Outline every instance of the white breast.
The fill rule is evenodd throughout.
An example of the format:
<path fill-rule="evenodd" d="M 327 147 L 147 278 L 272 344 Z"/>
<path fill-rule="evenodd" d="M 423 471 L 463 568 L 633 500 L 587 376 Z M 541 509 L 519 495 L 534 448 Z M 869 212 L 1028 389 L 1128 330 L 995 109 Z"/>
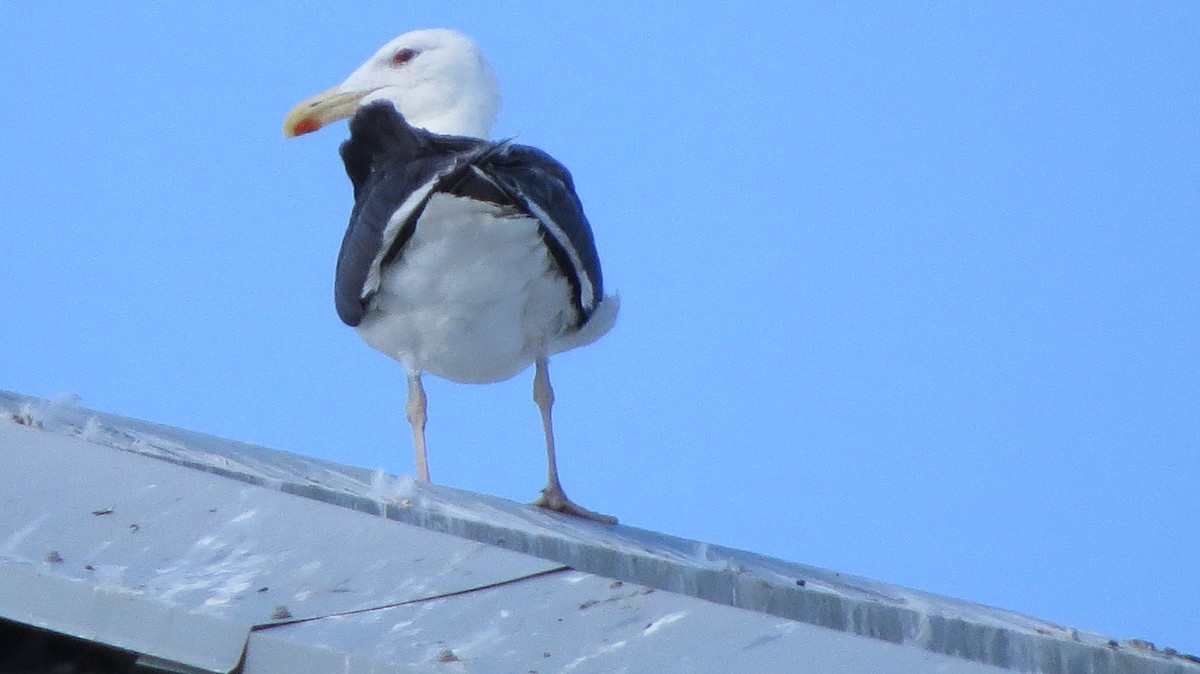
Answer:
<path fill-rule="evenodd" d="M 443 194 L 431 197 L 405 249 L 391 266 L 382 270 L 380 288 L 357 332 L 370 346 L 402 362 L 410 373 L 427 372 L 459 383 L 488 383 L 508 379 L 525 369 L 540 355 L 556 352 L 555 344 L 570 330 L 574 318 L 570 285 L 556 270 L 539 234 L 537 221 L 526 217 L 502 217 L 499 206 Z"/>

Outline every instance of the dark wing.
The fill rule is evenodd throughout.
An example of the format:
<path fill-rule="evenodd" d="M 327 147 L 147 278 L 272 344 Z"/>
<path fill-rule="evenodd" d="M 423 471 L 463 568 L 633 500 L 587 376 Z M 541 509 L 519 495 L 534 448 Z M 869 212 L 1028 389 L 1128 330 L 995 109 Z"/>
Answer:
<path fill-rule="evenodd" d="M 571 285 L 580 325 L 586 322 L 603 296 L 602 273 L 592 231 L 578 197 L 569 171 L 546 153 L 528 146 L 510 145 L 477 162 L 481 172 L 505 192 L 515 205 L 539 221 L 542 237 L 557 267 Z"/>
<path fill-rule="evenodd" d="M 591 231 L 567 169 L 545 153 L 530 147 L 433 134 L 410 126 L 389 102 L 376 102 L 360 109 L 350 123 L 351 138 L 342 145 L 341 154 L 354 189 L 355 204 L 337 263 L 335 300 L 339 317 L 351 327 L 360 324 L 371 295 L 378 288 L 369 288 L 371 268 L 379 269 L 395 260 L 411 237 L 415 224 L 432 194 L 442 192 L 493 203 L 510 209 L 515 214 L 527 214 L 540 222 L 539 230 L 556 266 L 572 287 L 579 325 L 585 323 L 603 296 L 601 270 Z M 388 225 L 394 217 L 403 218 L 389 229 Z"/>
<path fill-rule="evenodd" d="M 389 102 L 377 102 L 361 108 L 350 122 L 351 138 L 342 144 L 340 152 L 353 187 L 355 202 L 337 261 L 335 284 L 335 303 L 339 317 L 350 326 L 357 326 L 363 318 L 369 293 L 364 293 L 371 269 L 394 259 L 408 241 L 425 204 L 442 177 L 453 174 L 466 158 L 486 150 L 490 144 L 474 140 L 438 136 L 409 126 Z M 403 207 L 408 213 L 406 220 L 397 227 L 387 242 L 384 237 L 389 221 Z"/>

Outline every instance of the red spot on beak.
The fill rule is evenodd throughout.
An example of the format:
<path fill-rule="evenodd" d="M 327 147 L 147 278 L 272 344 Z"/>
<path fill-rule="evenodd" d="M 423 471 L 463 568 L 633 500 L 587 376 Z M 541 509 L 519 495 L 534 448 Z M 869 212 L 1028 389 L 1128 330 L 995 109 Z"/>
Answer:
<path fill-rule="evenodd" d="M 295 124 L 292 129 L 293 135 L 298 136 L 313 132 L 321 128 L 321 126 L 317 119 L 312 117 L 305 117 Z"/>

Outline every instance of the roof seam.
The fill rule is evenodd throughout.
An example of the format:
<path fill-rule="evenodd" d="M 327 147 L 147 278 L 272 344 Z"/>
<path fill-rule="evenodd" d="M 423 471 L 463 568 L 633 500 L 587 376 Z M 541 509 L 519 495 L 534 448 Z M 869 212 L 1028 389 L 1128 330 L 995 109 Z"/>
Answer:
<path fill-rule="evenodd" d="M 317 621 L 329 618 L 361 614 L 376 611 L 475 593 L 486 590 L 524 582 L 532 579 L 559 573 L 570 569 L 570 567 L 564 565 L 495 582 L 463 589 L 373 606 L 307 617 L 282 620 L 258 624 L 251 626 L 251 632 L 259 632 L 281 627 Z"/>

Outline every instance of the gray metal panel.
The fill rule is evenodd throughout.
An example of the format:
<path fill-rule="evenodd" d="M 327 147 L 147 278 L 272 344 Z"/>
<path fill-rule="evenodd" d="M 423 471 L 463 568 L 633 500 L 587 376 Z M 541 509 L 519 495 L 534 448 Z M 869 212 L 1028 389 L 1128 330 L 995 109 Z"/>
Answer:
<path fill-rule="evenodd" d="M 971 661 L 1014 670 L 1077 674 L 1101 674 L 1121 672 L 1200 673 L 1198 660 L 1136 641 L 1118 642 L 1009 612 L 745 552 L 626 527 L 607 527 L 553 514 L 500 499 L 430 485 L 194 433 L 85 410 L 67 401 L 54 404 L 0 392 L 0 410 L 6 407 L 25 423 L 39 424 L 51 434 L 82 437 L 88 441 L 351 509 L 559 562 L 582 571 L 840 632 Z M 294 512 L 283 509 L 284 521 L 299 522 Z M 342 653 L 343 658 L 359 658 L 359 653 Z"/>
<path fill-rule="evenodd" d="M 287 619 L 333 614 L 465 591 L 561 568 L 559 564 L 228 479 L 10 423 L 2 423 L 0 433 L 0 616 L 214 671 L 230 671 L 240 659 L 251 626 Z"/>
<path fill-rule="evenodd" d="M 48 569 L 33 564 L 16 564 L 0 558 L 0 617 L 136 652 L 159 655 L 171 661 L 185 663 L 202 671 L 227 672 L 237 665 L 247 640 L 247 626 L 233 621 L 194 613 L 187 608 L 138 596 L 131 588 L 82 582 L 68 582 Z"/>
<path fill-rule="evenodd" d="M 302 665 L 320 663 L 319 670 L 359 674 L 400 670 L 408 672 L 571 672 L 578 673 L 661 672 L 705 672 L 763 674 L 803 671 L 822 672 L 844 671 L 924 674 L 931 671 L 951 671 L 961 674 L 990 674 L 1006 670 L 801 623 L 573 571 L 562 571 L 489 589 L 367 613 L 257 631 L 251 639 L 244 673 L 302 671 Z M 320 645 L 298 651 L 294 644 Z"/>

